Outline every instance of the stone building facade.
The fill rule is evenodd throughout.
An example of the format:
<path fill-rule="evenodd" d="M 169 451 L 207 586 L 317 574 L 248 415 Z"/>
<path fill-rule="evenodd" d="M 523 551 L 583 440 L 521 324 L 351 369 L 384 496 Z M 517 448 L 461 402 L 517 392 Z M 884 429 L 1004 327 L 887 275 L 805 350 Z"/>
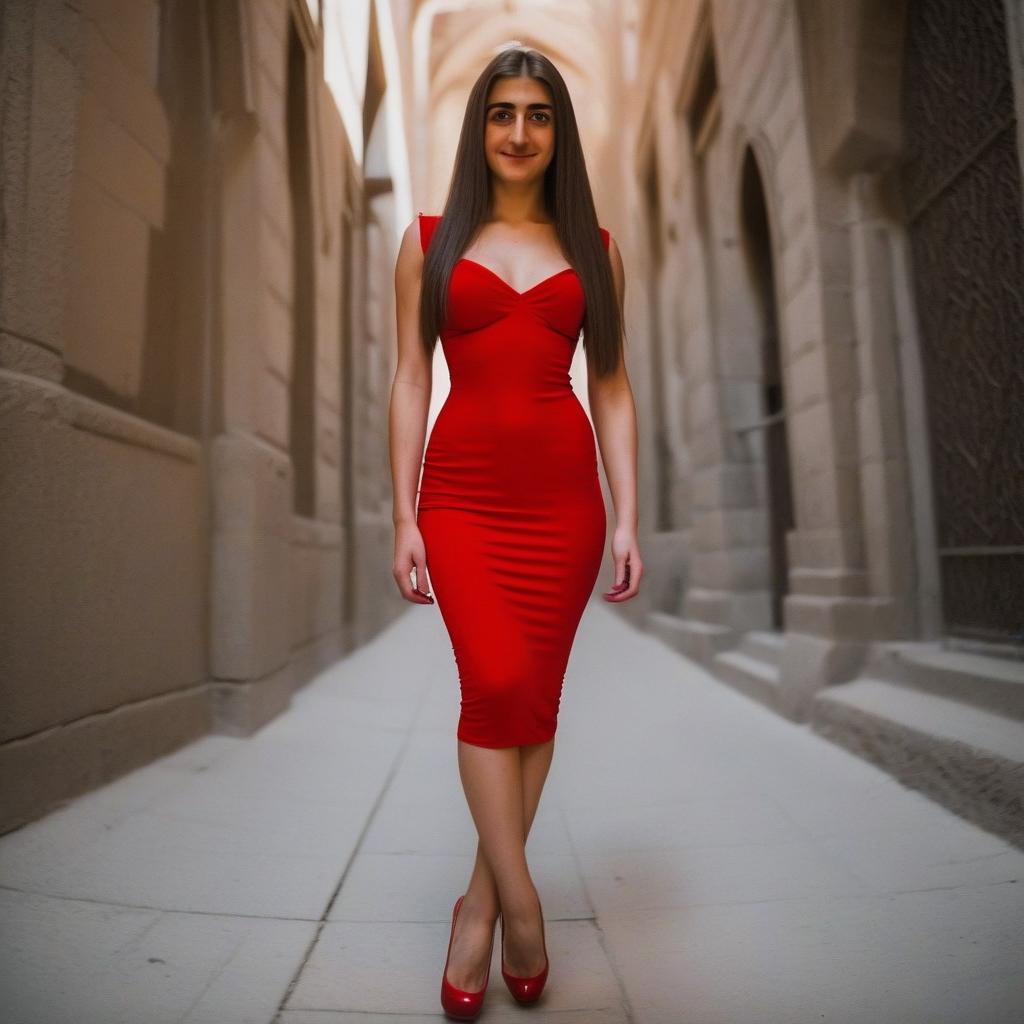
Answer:
<path fill-rule="evenodd" d="M 615 3 L 532 6 L 365 0 L 13 0 L 1 15 L 3 244 L 0 291 L 0 564 L 0 832 L 210 731 L 246 736 L 284 709 L 296 688 L 407 609 L 390 575 L 393 550 L 387 411 L 395 362 L 393 264 L 402 229 L 416 211 L 441 209 L 469 87 L 497 48 L 517 38 L 552 54 L 574 92 L 602 221 L 627 245 L 618 220 L 618 146 L 607 115 L 619 95 L 623 7 Z M 438 346 L 430 425 L 446 395 L 445 365 Z M 573 366 L 574 385 L 586 401 L 581 352 Z"/>
<path fill-rule="evenodd" d="M 382 585 L 377 566 L 390 565 L 392 536 L 384 416 L 393 358 L 394 201 L 384 112 L 385 50 L 373 3 L 322 6 L 305 0 L 62 2 L 15 0 L 1 8 L 3 244 L 0 291 L 0 560 L 1 829 L 7 829 L 211 729 L 244 736 L 277 714 L 316 669 L 363 641 L 402 609 L 396 588 Z M 351 83 L 344 103 L 326 82 L 324 17 L 346 19 L 339 79 Z"/>
<path fill-rule="evenodd" d="M 864 755 L 984 826 L 1020 840 L 1024 700 L 1024 473 L 1021 153 L 1024 149 L 1024 20 L 1014 0 L 583 0 L 543 3 L 406 0 L 15 0 L 2 6 L 2 254 L 0 258 L 0 831 L 212 729 L 244 735 L 276 715 L 302 683 L 406 609 L 393 585 L 386 412 L 394 363 L 393 263 L 398 236 L 412 214 L 442 209 L 468 88 L 495 49 L 515 38 L 552 56 L 572 92 L 600 219 L 614 234 L 626 264 L 627 359 L 640 419 L 641 546 L 647 571 L 639 599 L 618 609 L 747 694 Z M 443 356 L 438 346 L 432 417 L 445 399 Z M 583 353 L 578 349 L 571 380 L 586 405 Z"/>
<path fill-rule="evenodd" d="M 652 390 L 645 426 L 649 628 L 751 696 L 862 754 L 982 825 L 1024 841 L 1024 727 L 1024 190 L 1024 21 L 1013 0 L 907 0 L 900 2 L 801 0 L 712 0 L 708 4 L 645 4 L 638 28 L 644 61 L 630 179 L 638 233 L 632 279 L 646 284 L 633 316 Z"/>

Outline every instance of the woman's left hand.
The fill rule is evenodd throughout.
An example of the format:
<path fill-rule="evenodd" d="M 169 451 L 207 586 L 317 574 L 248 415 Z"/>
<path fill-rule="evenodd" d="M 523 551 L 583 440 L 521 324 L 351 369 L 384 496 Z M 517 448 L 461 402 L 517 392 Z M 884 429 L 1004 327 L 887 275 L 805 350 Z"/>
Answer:
<path fill-rule="evenodd" d="M 602 594 L 603 598 L 610 602 L 620 603 L 637 595 L 640 580 L 643 570 L 636 534 L 631 530 L 617 527 L 613 535 L 611 548 L 615 566 L 615 582 L 611 589 Z"/>

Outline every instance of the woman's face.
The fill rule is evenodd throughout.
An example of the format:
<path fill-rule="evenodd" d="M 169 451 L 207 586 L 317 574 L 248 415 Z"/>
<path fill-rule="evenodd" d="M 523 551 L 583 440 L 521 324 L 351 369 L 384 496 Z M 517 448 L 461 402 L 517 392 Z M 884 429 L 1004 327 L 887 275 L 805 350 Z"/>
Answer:
<path fill-rule="evenodd" d="M 487 162 L 493 174 L 498 178 L 509 183 L 523 184 L 542 178 L 554 154 L 555 142 L 554 110 L 548 88 L 543 82 L 530 77 L 498 78 L 493 84 L 486 102 L 484 144 Z"/>

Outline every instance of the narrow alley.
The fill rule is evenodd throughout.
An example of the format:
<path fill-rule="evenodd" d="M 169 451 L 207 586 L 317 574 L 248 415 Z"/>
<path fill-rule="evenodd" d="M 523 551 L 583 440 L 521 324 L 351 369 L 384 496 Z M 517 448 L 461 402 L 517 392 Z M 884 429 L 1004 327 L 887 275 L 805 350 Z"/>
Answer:
<path fill-rule="evenodd" d="M 1024 2 L 1012 0 L 8 0 L 0 5 L 0 1024 L 416 1024 L 444 1019 L 440 996 L 454 903 L 470 880 L 478 839 L 459 773 L 460 690 L 453 635 L 468 679 L 495 679 L 506 700 L 488 724 L 507 732 L 536 689 L 550 717 L 570 618 L 589 599 L 567 666 L 551 770 L 526 848 L 552 962 L 541 1001 L 527 1011 L 503 984 L 498 931 L 481 1024 L 1021 1024 L 1024 1020 L 1024 155 Z M 412 604 L 401 574 L 448 563 L 472 616 Z M 483 530 L 435 529 L 461 492 L 500 511 Z M 527 894 L 517 843 L 502 887 L 507 921 Z M 625 565 L 640 567 L 615 606 L 601 599 Z M 485 600 L 499 580 L 509 603 Z"/>

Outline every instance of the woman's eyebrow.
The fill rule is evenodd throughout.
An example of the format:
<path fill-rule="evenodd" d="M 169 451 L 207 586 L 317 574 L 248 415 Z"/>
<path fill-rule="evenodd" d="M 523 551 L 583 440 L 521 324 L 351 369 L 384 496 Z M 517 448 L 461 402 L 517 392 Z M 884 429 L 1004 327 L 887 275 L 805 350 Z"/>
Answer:
<path fill-rule="evenodd" d="M 516 105 L 507 101 L 492 102 L 486 106 L 485 110 L 488 111 L 496 107 L 513 110 L 515 109 Z M 527 109 L 553 109 L 551 104 L 544 102 L 534 102 L 526 105 Z"/>

